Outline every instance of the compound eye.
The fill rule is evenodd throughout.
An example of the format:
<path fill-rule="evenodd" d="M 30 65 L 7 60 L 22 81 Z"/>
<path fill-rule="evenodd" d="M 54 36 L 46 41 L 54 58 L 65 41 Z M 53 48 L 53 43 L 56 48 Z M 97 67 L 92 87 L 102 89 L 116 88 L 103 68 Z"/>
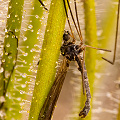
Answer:
<path fill-rule="evenodd" d="M 70 39 L 70 35 L 68 31 L 65 31 L 63 35 L 63 40 L 68 41 Z"/>

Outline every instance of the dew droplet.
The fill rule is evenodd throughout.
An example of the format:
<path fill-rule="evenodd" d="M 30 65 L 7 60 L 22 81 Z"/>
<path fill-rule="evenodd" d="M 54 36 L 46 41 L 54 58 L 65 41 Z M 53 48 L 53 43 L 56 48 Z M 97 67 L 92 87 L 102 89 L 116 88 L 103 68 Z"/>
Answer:
<path fill-rule="evenodd" d="M 37 15 L 34 16 L 38 19 L 40 17 Z"/>
<path fill-rule="evenodd" d="M 18 17 L 18 15 L 15 15 L 15 17 Z"/>
<path fill-rule="evenodd" d="M 25 37 L 24 36 L 23 41 L 26 41 L 27 39 L 27 37 Z"/>
<path fill-rule="evenodd" d="M 8 38 L 9 36 L 10 35 L 5 35 L 5 38 Z"/>
<path fill-rule="evenodd" d="M 37 85 L 39 85 L 38 81 L 36 84 Z"/>
<path fill-rule="evenodd" d="M 8 59 L 12 59 L 12 56 L 8 56 Z"/>
<path fill-rule="evenodd" d="M 9 30 L 5 29 L 5 33 L 6 32 Z"/>
<path fill-rule="evenodd" d="M 23 56 L 27 56 L 29 54 L 27 53 L 23 53 Z"/>
<path fill-rule="evenodd" d="M 10 44 L 8 43 L 7 42 L 6 47 L 10 47 Z"/>
<path fill-rule="evenodd" d="M 8 13 L 7 18 L 10 18 L 10 14 L 9 15 Z"/>
<path fill-rule="evenodd" d="M 33 27 L 31 24 L 27 27 L 30 29 L 34 28 Z"/>
<path fill-rule="evenodd" d="M 5 78 L 9 78 L 10 76 L 10 72 L 9 71 L 5 71 Z"/>
<path fill-rule="evenodd" d="M 5 52 L 5 55 L 8 55 L 8 52 Z"/>
<path fill-rule="evenodd" d="M 24 88 L 26 87 L 26 84 L 22 84 L 21 87 Z"/>
<path fill-rule="evenodd" d="M 0 69 L 0 73 L 2 73 L 4 70 L 2 66 Z"/>
<path fill-rule="evenodd" d="M 13 6 L 9 6 L 10 10 L 12 7 Z"/>
<path fill-rule="evenodd" d="M 4 96 L 0 96 L 0 103 L 4 102 L 5 101 L 5 97 Z"/>
<path fill-rule="evenodd" d="M 26 72 L 25 74 L 24 72 L 22 75 L 23 78 L 26 78 L 27 76 Z"/>
<path fill-rule="evenodd" d="M 12 20 L 12 22 L 15 22 L 15 20 Z"/>

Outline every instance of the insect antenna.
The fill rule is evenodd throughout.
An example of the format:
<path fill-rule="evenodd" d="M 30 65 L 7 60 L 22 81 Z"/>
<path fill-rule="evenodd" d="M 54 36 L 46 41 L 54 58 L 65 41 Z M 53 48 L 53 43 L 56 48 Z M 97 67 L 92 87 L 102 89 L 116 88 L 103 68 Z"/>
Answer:
<path fill-rule="evenodd" d="M 73 38 L 73 42 L 75 42 L 75 38 L 73 33 L 72 28 L 70 24 L 70 23 L 67 11 L 65 0 L 63 0 L 65 11 L 68 23 L 72 36 L 71 37 Z"/>
<path fill-rule="evenodd" d="M 78 30 L 77 25 L 76 26 L 75 19 L 74 19 L 73 13 L 72 13 L 71 7 L 70 7 L 69 1 L 67 0 L 67 2 L 73 22 L 74 23 L 77 32 L 81 41 L 82 44 L 83 42 L 81 38 L 82 35 L 80 33 L 79 30 Z M 76 14 L 77 14 L 77 11 L 76 11 Z M 77 23 L 78 23 L 78 20 L 77 20 Z M 75 10 L 77 10 L 76 8 Z M 74 2 L 75 3 L 75 2 Z M 77 7 L 76 7 L 77 8 Z M 78 18 L 78 17 L 77 17 Z"/>
<path fill-rule="evenodd" d="M 81 34 L 80 23 L 79 22 L 77 9 L 76 0 L 74 0 L 75 10 L 77 22 L 79 31 L 80 37 L 81 42 L 83 43 L 82 32 Z"/>
<path fill-rule="evenodd" d="M 101 58 L 103 59 L 111 64 L 114 64 L 116 56 L 116 50 L 117 46 L 118 32 L 119 18 L 119 14 L 120 4 L 120 0 L 118 2 L 118 7 L 117 18 L 116 31 L 115 40 L 114 51 L 113 60 L 111 61 L 103 57 Z"/>

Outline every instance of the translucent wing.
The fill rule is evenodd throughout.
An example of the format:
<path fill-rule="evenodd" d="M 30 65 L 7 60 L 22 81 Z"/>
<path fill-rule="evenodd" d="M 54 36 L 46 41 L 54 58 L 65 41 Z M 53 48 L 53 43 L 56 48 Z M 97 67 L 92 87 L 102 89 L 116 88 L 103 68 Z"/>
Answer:
<path fill-rule="evenodd" d="M 69 66 L 70 61 L 68 61 L 65 57 L 61 65 L 61 66 L 58 71 L 57 76 L 56 74 L 55 80 L 53 84 L 52 88 L 51 88 L 49 93 L 41 110 L 39 115 L 39 119 L 37 120 L 51 120 L 52 115 L 57 101 L 61 90 L 63 85 L 63 81 L 64 82 L 67 71 L 67 70 Z"/>

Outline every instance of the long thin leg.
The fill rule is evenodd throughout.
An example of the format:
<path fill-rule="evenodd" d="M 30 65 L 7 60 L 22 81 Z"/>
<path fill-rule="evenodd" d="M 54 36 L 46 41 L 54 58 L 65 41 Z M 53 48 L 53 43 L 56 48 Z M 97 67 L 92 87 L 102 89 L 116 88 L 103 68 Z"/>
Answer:
<path fill-rule="evenodd" d="M 87 45 L 85 45 L 85 47 L 94 48 L 92 49 L 100 50 L 108 52 L 113 52 L 111 50 L 99 48 L 94 47 Z"/>
<path fill-rule="evenodd" d="M 86 70 L 84 58 L 85 54 L 85 51 L 83 51 L 83 60 L 79 58 L 81 57 L 79 56 L 77 56 L 76 60 L 79 66 L 81 71 L 80 71 L 82 75 L 83 73 L 84 80 L 83 78 L 84 85 L 86 92 L 86 97 L 87 97 L 84 108 L 82 110 L 79 114 L 80 117 L 81 115 L 81 118 L 85 118 L 88 113 L 89 113 L 90 107 L 90 99 L 91 97 L 89 85 L 87 74 L 87 70 Z"/>
<path fill-rule="evenodd" d="M 84 73 L 80 71 L 83 71 L 83 67 L 81 67 L 85 65 L 83 65 L 83 61 L 81 65 L 82 58 L 80 56 L 76 56 L 76 60 L 78 64 L 79 68 L 78 66 L 78 69 L 81 73 L 82 81 L 83 93 L 85 96 L 85 91 L 84 78 Z"/>
<path fill-rule="evenodd" d="M 111 61 L 103 57 L 101 58 L 108 62 L 112 64 L 114 64 L 116 56 L 116 52 L 117 44 L 118 30 L 119 20 L 119 14 L 120 4 L 120 0 L 119 0 L 118 7 L 117 22 L 116 27 L 116 31 L 115 40 L 114 51 L 113 60 Z"/>
<path fill-rule="evenodd" d="M 44 9 L 48 11 L 48 10 L 45 6 L 43 2 L 40 0 L 38 0 L 44 8 Z"/>

